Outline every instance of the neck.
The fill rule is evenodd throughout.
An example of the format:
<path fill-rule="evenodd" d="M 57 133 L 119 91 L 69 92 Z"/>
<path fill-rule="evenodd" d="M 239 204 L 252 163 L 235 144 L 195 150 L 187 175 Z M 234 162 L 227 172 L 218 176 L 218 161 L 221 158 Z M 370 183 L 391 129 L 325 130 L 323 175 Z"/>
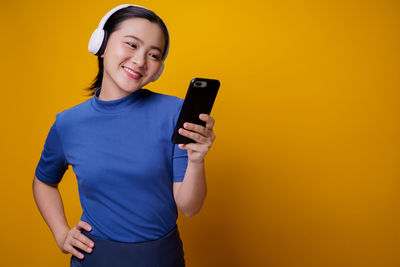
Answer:
<path fill-rule="evenodd" d="M 109 101 L 119 99 L 125 97 L 138 90 L 138 89 L 130 91 L 126 91 L 117 86 L 115 83 L 113 83 L 107 82 L 110 80 L 105 77 L 103 77 L 102 85 L 101 88 L 102 88 L 100 93 L 98 97 L 101 100 L 105 101 Z"/>

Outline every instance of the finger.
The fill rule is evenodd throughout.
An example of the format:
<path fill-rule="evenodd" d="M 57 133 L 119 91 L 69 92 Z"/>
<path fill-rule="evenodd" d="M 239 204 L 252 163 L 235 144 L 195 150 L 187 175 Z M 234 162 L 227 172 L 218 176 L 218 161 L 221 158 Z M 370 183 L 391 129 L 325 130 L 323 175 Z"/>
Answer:
<path fill-rule="evenodd" d="M 207 129 L 201 125 L 196 124 L 192 123 L 185 122 L 183 125 L 184 128 L 191 131 L 196 132 L 206 137 L 210 136 L 210 131 L 211 130 Z"/>
<path fill-rule="evenodd" d="M 77 225 L 78 230 L 79 229 L 83 229 L 82 228 L 86 230 L 87 231 L 91 231 L 92 227 L 87 223 L 83 221 L 79 221 Z"/>
<path fill-rule="evenodd" d="M 85 256 L 73 247 L 74 246 L 69 245 L 66 247 L 66 251 L 70 253 L 76 257 L 80 259 L 83 259 L 84 257 Z"/>
<path fill-rule="evenodd" d="M 185 144 L 180 144 L 177 146 L 181 149 L 186 149 L 186 148 Z"/>
<path fill-rule="evenodd" d="M 207 114 L 203 113 L 199 115 L 199 118 L 204 121 L 206 121 L 206 127 L 204 128 L 211 129 L 214 127 L 215 122 L 214 118 Z"/>
<path fill-rule="evenodd" d="M 202 153 L 207 153 L 207 147 L 206 147 L 202 144 L 193 143 L 189 143 L 184 145 L 184 149 L 189 150 L 196 151 Z"/>
<path fill-rule="evenodd" d="M 189 138 L 197 142 L 198 143 L 203 143 L 207 141 L 207 138 L 197 133 L 186 130 L 182 128 L 179 129 L 179 134 L 180 134 Z"/>
<path fill-rule="evenodd" d="M 76 239 L 72 239 L 71 242 L 71 244 L 73 247 L 81 249 L 83 251 L 87 251 L 85 252 L 91 253 L 93 249 L 80 241 L 81 240 Z"/>
<path fill-rule="evenodd" d="M 181 149 L 188 150 L 188 149 L 192 149 L 192 148 L 191 144 L 195 144 L 197 143 L 189 143 L 187 144 L 180 144 L 177 146 Z"/>
<path fill-rule="evenodd" d="M 94 242 L 86 236 L 83 234 L 79 232 L 77 234 L 73 235 L 73 239 L 74 238 L 85 244 L 85 245 L 89 247 L 93 247 L 94 246 Z"/>

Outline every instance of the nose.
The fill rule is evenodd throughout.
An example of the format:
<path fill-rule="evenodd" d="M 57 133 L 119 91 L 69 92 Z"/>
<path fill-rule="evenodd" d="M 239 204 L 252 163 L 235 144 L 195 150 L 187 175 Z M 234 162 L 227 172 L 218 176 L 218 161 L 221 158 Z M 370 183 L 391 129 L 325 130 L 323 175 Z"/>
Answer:
<path fill-rule="evenodd" d="M 132 58 L 132 60 L 135 65 L 139 67 L 143 67 L 144 66 L 146 62 L 144 61 L 146 60 L 145 53 L 140 51 L 137 51 Z"/>

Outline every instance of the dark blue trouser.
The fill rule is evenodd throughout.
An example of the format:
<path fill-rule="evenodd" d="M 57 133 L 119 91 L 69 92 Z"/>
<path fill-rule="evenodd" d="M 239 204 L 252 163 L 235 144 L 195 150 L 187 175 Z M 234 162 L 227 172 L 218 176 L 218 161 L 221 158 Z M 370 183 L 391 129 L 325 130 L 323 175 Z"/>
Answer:
<path fill-rule="evenodd" d="M 83 230 L 81 231 L 95 243 L 92 253 L 88 253 L 77 248 L 77 250 L 86 256 L 82 260 L 72 255 L 71 258 L 70 267 L 185 267 L 185 262 L 184 258 L 183 245 L 178 229 L 176 225 L 170 232 L 163 237 L 159 239 L 151 241 L 139 243 L 127 243 L 104 240 L 94 236 Z"/>

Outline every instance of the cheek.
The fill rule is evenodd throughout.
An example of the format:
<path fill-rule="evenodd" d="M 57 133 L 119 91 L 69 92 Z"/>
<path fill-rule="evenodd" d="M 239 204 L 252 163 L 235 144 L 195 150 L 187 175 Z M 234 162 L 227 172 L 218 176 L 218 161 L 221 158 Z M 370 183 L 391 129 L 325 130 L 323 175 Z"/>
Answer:
<path fill-rule="evenodd" d="M 129 54 L 124 47 L 118 46 L 114 46 L 112 50 L 109 51 L 111 52 L 108 56 L 110 61 L 119 61 L 124 60 L 128 58 L 129 58 Z"/>
<path fill-rule="evenodd" d="M 154 72 L 156 74 L 158 73 L 160 69 L 162 64 L 161 63 L 153 62 L 149 64 L 149 68 L 151 68 L 152 72 Z"/>

